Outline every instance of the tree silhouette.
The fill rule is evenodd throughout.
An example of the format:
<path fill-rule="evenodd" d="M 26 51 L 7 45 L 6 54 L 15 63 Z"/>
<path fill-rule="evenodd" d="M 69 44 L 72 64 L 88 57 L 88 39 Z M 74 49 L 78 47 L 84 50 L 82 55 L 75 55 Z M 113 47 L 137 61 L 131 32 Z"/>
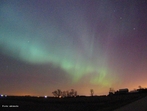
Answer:
<path fill-rule="evenodd" d="M 110 88 L 109 91 L 109 95 L 111 95 L 115 93 L 115 90 L 112 88 Z"/>
<path fill-rule="evenodd" d="M 77 91 L 74 91 L 74 89 L 72 89 L 69 91 L 62 91 L 59 89 L 58 89 L 55 91 L 51 93 L 55 96 L 54 97 L 62 98 L 60 97 L 76 97 L 77 95 Z"/>
<path fill-rule="evenodd" d="M 94 90 L 92 89 L 90 91 L 92 97 L 94 94 Z"/>

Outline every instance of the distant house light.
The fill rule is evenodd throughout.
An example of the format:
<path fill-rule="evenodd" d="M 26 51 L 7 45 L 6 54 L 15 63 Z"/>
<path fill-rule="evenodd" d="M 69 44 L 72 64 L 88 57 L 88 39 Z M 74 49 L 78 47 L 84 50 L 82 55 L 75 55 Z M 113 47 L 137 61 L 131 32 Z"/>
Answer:
<path fill-rule="evenodd" d="M 47 98 L 47 96 L 44 96 L 44 98 Z"/>
<path fill-rule="evenodd" d="M 1 97 L 5 96 L 1 94 Z"/>

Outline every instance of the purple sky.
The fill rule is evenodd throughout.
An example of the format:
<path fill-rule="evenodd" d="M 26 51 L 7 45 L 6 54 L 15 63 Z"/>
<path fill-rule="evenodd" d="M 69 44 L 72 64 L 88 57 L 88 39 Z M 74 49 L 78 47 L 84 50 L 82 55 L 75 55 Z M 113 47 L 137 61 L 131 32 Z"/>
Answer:
<path fill-rule="evenodd" d="M 145 0 L 39 0 L 1 0 L 0 5 L 0 84 L 1 85 L 0 92 L 1 94 L 16 95 L 52 95 L 52 92 L 57 89 L 66 90 L 74 89 L 77 90 L 78 94 L 85 95 L 90 95 L 90 89 L 94 89 L 95 94 L 99 95 L 104 94 L 108 94 L 109 88 L 111 87 L 115 89 L 124 88 L 128 87 L 131 90 L 138 87 L 140 84 L 143 88 L 147 86 L 147 62 L 147 1 Z"/>

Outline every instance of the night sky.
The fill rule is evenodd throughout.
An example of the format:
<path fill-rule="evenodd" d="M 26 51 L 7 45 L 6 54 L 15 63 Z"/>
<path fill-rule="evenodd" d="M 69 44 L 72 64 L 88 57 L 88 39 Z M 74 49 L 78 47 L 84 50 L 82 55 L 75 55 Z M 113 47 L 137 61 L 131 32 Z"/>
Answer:
<path fill-rule="evenodd" d="M 108 94 L 109 88 L 113 88 L 116 90 L 120 88 L 128 88 L 131 90 L 138 87 L 140 84 L 143 88 L 147 86 L 147 11 L 147 0 L 0 0 L 0 94 L 15 95 L 52 95 L 52 92 L 57 89 L 66 90 L 74 89 L 81 95 L 90 95 L 90 89 L 93 89 L 96 95 Z"/>

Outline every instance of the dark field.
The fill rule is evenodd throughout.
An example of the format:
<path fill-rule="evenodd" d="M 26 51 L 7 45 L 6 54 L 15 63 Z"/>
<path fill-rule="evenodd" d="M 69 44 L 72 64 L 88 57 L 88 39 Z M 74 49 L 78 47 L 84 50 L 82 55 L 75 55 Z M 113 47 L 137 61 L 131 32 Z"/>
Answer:
<path fill-rule="evenodd" d="M 0 111 L 111 111 L 127 104 L 133 102 L 146 96 L 147 96 L 147 93 L 144 93 L 140 94 L 136 93 L 134 94 L 117 95 L 107 96 L 102 96 L 86 97 L 82 97 L 64 98 L 56 98 L 50 97 L 46 98 L 40 97 L 18 97 L 14 96 L 2 97 L 0 98 L 0 102 L 1 108 L 0 106 Z"/>

